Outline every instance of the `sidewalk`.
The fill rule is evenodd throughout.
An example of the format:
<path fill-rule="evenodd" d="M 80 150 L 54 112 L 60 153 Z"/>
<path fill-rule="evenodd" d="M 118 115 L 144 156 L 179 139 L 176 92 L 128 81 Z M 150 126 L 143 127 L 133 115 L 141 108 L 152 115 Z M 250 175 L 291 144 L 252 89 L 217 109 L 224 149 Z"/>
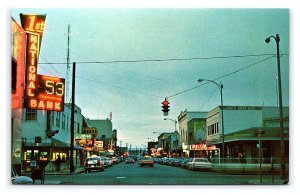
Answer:
<path fill-rule="evenodd" d="M 266 178 L 266 176 L 264 176 L 264 177 L 261 182 L 259 177 L 259 179 L 255 179 L 247 181 L 246 185 L 247 184 L 252 185 L 288 185 L 288 180 L 282 180 L 279 178 L 274 178 L 274 184 L 271 178 Z"/>
<path fill-rule="evenodd" d="M 85 171 L 84 170 L 82 167 L 75 167 L 75 169 L 73 173 L 72 172 L 71 174 L 69 169 L 61 170 L 60 172 L 52 171 L 46 171 L 45 173 L 45 177 L 44 184 L 41 184 L 41 181 L 38 179 L 36 179 L 34 184 L 32 185 L 55 185 L 62 184 L 62 181 L 54 180 L 49 180 L 47 179 L 47 175 L 70 175 L 79 174 Z M 31 178 L 31 173 L 29 172 L 22 172 L 22 176 L 26 176 Z"/>
<path fill-rule="evenodd" d="M 71 174 L 69 169 L 62 170 L 58 172 L 56 171 L 47 171 L 46 170 L 45 175 L 69 175 L 78 174 L 84 172 L 84 171 L 83 167 L 75 167 L 75 169 L 73 173 L 72 172 Z"/>

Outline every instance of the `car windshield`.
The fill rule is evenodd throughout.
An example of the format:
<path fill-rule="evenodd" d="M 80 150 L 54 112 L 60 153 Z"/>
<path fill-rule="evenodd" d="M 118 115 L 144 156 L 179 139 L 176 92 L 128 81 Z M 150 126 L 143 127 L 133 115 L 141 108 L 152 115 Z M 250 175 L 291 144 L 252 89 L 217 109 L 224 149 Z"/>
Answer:
<path fill-rule="evenodd" d="M 94 160 L 100 160 L 100 158 L 98 157 L 91 157 L 93 158 L 88 158 L 87 161 Z"/>
<path fill-rule="evenodd" d="M 208 160 L 206 159 L 195 159 L 195 162 L 208 162 Z"/>

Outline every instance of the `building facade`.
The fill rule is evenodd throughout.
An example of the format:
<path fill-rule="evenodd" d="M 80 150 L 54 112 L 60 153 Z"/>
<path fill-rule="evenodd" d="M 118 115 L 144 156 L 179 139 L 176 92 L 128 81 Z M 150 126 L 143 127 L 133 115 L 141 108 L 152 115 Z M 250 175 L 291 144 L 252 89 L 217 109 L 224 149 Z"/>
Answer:
<path fill-rule="evenodd" d="M 112 125 L 112 121 L 109 119 L 87 119 L 87 123 L 89 127 L 94 127 L 97 131 L 96 135 L 95 136 L 95 141 L 99 141 L 102 143 L 102 147 L 99 147 L 98 149 L 98 153 L 99 151 L 100 155 L 104 155 L 108 152 L 110 155 L 114 155 L 114 149 L 113 149 L 116 143 L 117 137 L 114 136 L 117 136 L 117 131 L 113 131 Z"/>
<path fill-rule="evenodd" d="M 21 155 L 22 145 L 26 141 L 22 137 L 22 122 L 23 100 L 24 91 L 25 59 L 25 32 L 19 24 L 12 18 L 11 25 L 11 55 L 12 53 L 11 60 L 11 158 L 12 156 L 11 162 L 19 174 L 21 173 Z"/>
<path fill-rule="evenodd" d="M 224 157 L 229 161 L 238 161 L 241 154 L 246 158 L 248 163 L 254 162 L 258 163 L 259 153 L 260 148 L 263 154 L 262 154 L 265 159 L 271 159 L 269 158 L 280 159 L 280 128 L 279 108 L 277 107 L 242 106 L 223 106 L 224 128 Z M 222 139 L 222 116 L 221 107 L 216 107 L 216 108 L 208 112 L 207 121 L 207 146 L 216 149 L 211 151 L 209 157 L 216 157 L 215 152 L 222 151 L 223 140 Z M 288 151 L 289 111 L 288 107 L 283 107 L 284 119 L 284 132 L 285 156 L 288 160 Z"/>
<path fill-rule="evenodd" d="M 56 168 L 55 161 L 59 155 L 62 160 L 62 169 L 69 169 L 70 153 L 70 142 L 71 132 L 70 128 L 71 110 L 71 104 L 65 104 L 63 112 L 47 111 L 42 110 L 24 109 L 23 115 L 22 134 L 23 139 L 27 139 L 24 145 L 22 155 L 22 168 L 26 170 L 30 169 L 30 162 L 33 160 L 37 161 L 39 165 L 49 171 L 54 171 Z M 78 137 L 82 132 L 83 127 L 84 129 L 83 117 L 81 113 L 81 109 L 75 105 L 74 126 L 74 137 Z M 73 158 L 74 166 L 81 166 L 83 162 L 84 157 L 82 152 L 83 148 L 78 145 L 74 142 L 74 154 Z M 46 132 L 54 132 L 50 135 Z"/>
<path fill-rule="evenodd" d="M 203 135 L 205 132 L 204 124 L 205 124 L 207 114 L 206 112 L 202 112 L 188 111 L 186 110 L 181 112 L 177 118 L 179 123 L 179 145 L 181 152 L 181 156 L 189 156 L 190 147 L 191 143 L 195 143 L 197 138 L 198 139 L 205 139 Z"/>

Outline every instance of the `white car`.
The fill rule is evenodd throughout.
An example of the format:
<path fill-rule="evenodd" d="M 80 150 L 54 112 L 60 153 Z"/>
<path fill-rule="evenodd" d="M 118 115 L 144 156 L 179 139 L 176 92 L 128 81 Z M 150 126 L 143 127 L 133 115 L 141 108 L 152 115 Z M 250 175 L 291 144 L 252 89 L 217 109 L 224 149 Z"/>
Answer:
<path fill-rule="evenodd" d="M 11 180 L 12 184 L 33 184 L 33 180 L 29 177 L 25 176 L 20 176 L 18 175 L 16 170 L 15 170 L 14 166 L 11 166 Z"/>
<path fill-rule="evenodd" d="M 212 168 L 212 163 L 209 162 L 207 158 L 192 158 L 192 160 L 191 161 L 187 163 L 187 166 L 189 170 L 195 170 L 197 169 L 208 170 Z"/>

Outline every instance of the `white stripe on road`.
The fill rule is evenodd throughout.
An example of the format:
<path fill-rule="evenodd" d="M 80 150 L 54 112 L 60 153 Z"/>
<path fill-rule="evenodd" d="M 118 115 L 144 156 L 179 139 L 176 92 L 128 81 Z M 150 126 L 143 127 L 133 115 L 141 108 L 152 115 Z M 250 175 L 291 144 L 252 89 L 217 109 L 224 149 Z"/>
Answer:
<path fill-rule="evenodd" d="M 118 179 L 123 179 L 127 177 L 125 177 L 115 177 Z"/>

